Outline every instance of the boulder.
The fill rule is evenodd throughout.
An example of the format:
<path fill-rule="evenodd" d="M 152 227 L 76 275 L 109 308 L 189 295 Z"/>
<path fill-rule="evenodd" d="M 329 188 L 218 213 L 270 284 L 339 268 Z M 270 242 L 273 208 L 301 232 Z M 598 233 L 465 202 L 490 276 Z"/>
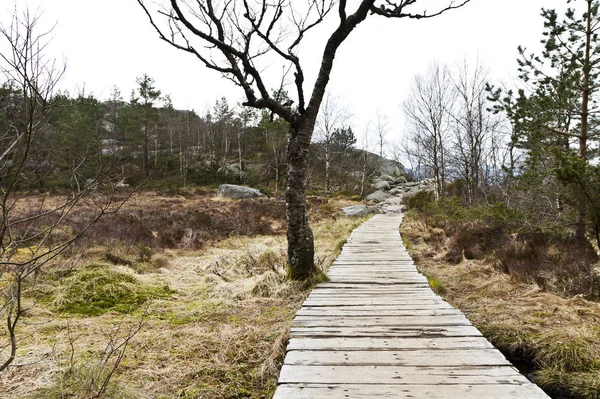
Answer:
<path fill-rule="evenodd" d="M 380 157 L 376 156 L 379 161 L 380 165 L 380 171 L 382 174 L 393 175 L 399 175 L 403 174 L 405 169 L 403 165 L 397 161 L 379 158 Z"/>
<path fill-rule="evenodd" d="M 404 185 L 407 187 L 414 187 L 419 185 L 419 183 L 417 182 L 409 182 Z"/>
<path fill-rule="evenodd" d="M 357 205 L 355 206 L 351 206 L 343 208 L 342 207 L 342 211 L 346 216 L 357 217 L 363 216 L 374 213 L 380 213 L 380 211 L 377 207 L 364 205 Z"/>
<path fill-rule="evenodd" d="M 377 203 L 382 202 L 388 199 L 393 197 L 392 195 L 381 190 L 379 190 L 367 196 L 365 200 Z"/>
<path fill-rule="evenodd" d="M 251 198 L 266 198 L 266 196 L 256 189 L 244 186 L 233 185 L 229 184 L 223 184 L 218 187 L 217 196 L 221 197 L 234 199 Z"/>
<path fill-rule="evenodd" d="M 393 177 L 387 174 L 384 174 L 382 175 L 376 179 L 376 181 L 381 182 L 385 182 L 394 183 L 396 179 Z"/>
<path fill-rule="evenodd" d="M 384 191 L 390 190 L 391 186 L 390 186 L 389 182 L 385 181 L 381 181 L 377 183 L 373 186 L 378 190 L 386 190 Z"/>
<path fill-rule="evenodd" d="M 240 177 L 245 178 L 245 173 L 241 170 L 239 162 L 220 167 L 217 172 L 228 177 Z"/>
<path fill-rule="evenodd" d="M 398 188 L 394 188 L 389 191 L 389 194 L 396 196 L 400 195 L 404 193 L 404 189 Z"/>
<path fill-rule="evenodd" d="M 395 179 L 394 183 L 397 184 L 403 184 L 407 183 L 407 180 L 405 176 L 402 175 Z"/>

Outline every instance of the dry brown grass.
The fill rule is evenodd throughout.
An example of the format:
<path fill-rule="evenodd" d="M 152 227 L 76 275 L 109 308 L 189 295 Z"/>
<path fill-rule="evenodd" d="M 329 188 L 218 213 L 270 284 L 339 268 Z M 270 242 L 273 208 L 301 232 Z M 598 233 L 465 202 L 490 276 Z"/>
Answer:
<path fill-rule="evenodd" d="M 481 330 L 487 338 L 511 359 L 527 363 L 535 368 L 534 380 L 555 397 L 600 398 L 600 320 L 600 304 L 584 299 L 581 295 L 563 296 L 550 292 L 533 281 L 529 283 L 501 272 L 495 267 L 497 260 L 490 256 L 483 256 L 479 259 L 466 260 L 462 255 L 459 262 L 448 262 L 446 254 L 452 250 L 450 240 L 441 240 L 438 233 L 418 219 L 417 214 L 411 213 L 404 221 L 401 231 L 411 255 L 415 259 L 419 269 L 442 282 L 446 288 L 445 298 L 467 315 L 471 322 Z"/>
<path fill-rule="evenodd" d="M 150 259 L 139 260 L 140 243 L 129 240 L 118 241 L 128 226 L 115 226 L 116 234 L 110 239 L 101 239 L 96 242 L 89 238 L 81 261 L 75 264 L 76 271 L 92 263 L 100 263 L 104 268 L 134 276 L 128 283 L 143 290 L 149 287 L 169 287 L 160 292 L 170 293 L 151 300 L 143 329 L 135 336 L 104 398 L 267 398 L 273 394 L 284 353 L 290 322 L 309 290 L 309 285 L 285 281 L 285 253 L 286 247 L 280 203 L 273 200 L 259 200 L 259 204 L 211 199 L 207 196 L 169 197 L 150 193 L 138 195 L 123 209 L 127 215 L 140 215 L 153 238 L 144 244 L 152 249 Z M 128 326 L 139 322 L 145 306 L 123 310 L 112 308 L 100 315 L 62 312 L 53 300 L 64 293 L 64 283 L 75 273 L 59 262 L 44 272 L 37 286 L 28 293 L 30 308 L 19 333 L 24 337 L 20 344 L 17 363 L 34 363 L 25 367 L 12 368 L 0 377 L 0 398 L 82 398 L 90 395 L 84 388 L 98 363 L 106 338 L 118 326 Z M 335 257 L 339 245 L 360 222 L 343 217 L 336 212 L 341 205 L 330 200 L 311 199 L 311 215 L 315 237 L 317 262 L 325 269 Z M 212 234 L 200 247 L 186 245 L 161 246 L 156 218 L 160 221 L 170 213 L 190 216 L 193 211 L 207 213 L 218 227 L 205 234 L 197 224 L 193 235 Z M 240 230 L 236 221 L 226 233 L 228 222 L 239 215 L 247 225 L 256 220 L 258 224 Z"/>

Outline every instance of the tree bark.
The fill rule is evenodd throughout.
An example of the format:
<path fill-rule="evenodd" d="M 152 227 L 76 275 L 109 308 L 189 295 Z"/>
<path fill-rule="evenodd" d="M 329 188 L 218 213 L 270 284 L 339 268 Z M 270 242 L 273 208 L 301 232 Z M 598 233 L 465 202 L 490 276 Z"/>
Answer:
<path fill-rule="evenodd" d="M 581 123 L 581 134 L 579 138 L 579 157 L 585 161 L 587 157 L 587 138 L 589 127 L 589 110 L 591 71 L 591 59 L 592 33 L 592 0 L 587 0 L 587 14 L 586 33 L 585 56 L 583 68 L 582 106 Z M 586 240 L 586 232 L 587 204 L 585 198 L 582 197 L 579 201 L 579 206 L 578 219 L 576 225 L 576 238 L 582 241 Z"/>
<path fill-rule="evenodd" d="M 299 128 L 292 128 L 289 135 L 287 148 L 288 164 L 288 172 L 287 185 L 285 193 L 288 229 L 287 233 L 288 247 L 289 277 L 294 280 L 300 280 L 308 278 L 314 271 L 314 247 L 313 234 L 309 224 L 305 191 L 308 171 L 308 155 L 311 135 L 314 124 L 306 123 Z"/>

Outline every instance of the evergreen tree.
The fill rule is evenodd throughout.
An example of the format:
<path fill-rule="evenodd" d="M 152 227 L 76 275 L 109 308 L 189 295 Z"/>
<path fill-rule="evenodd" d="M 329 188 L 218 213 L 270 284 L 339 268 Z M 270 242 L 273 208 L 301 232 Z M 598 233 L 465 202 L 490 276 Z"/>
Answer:
<path fill-rule="evenodd" d="M 543 41 L 544 49 L 541 55 L 527 54 L 525 49 L 520 48 L 519 68 L 520 78 L 524 87 L 515 93 L 508 91 L 505 96 L 500 89 L 490 88 L 498 110 L 504 110 L 510 118 L 514 129 L 512 143 L 524 149 L 527 153 L 526 174 L 535 176 L 538 184 L 545 184 L 556 176 L 540 175 L 540 169 L 561 174 L 558 168 L 566 164 L 557 161 L 555 155 L 566 156 L 574 149 L 585 165 L 594 155 L 590 150 L 590 139 L 597 137 L 597 109 L 600 67 L 600 46 L 597 35 L 600 30 L 599 0 L 583 0 L 585 7 L 583 11 L 569 8 L 561 21 L 556 10 L 542 9 L 544 21 Z M 583 196 L 576 199 L 578 216 L 575 226 L 578 239 L 584 239 L 586 231 L 585 221 L 588 204 Z M 571 184 L 563 178 L 563 184 Z M 566 190 L 572 194 L 574 190 Z"/>
<path fill-rule="evenodd" d="M 145 74 L 136 79 L 137 86 L 137 97 L 134 93 L 132 97 L 132 106 L 139 110 L 142 130 L 142 169 L 145 176 L 149 176 L 150 166 L 150 156 L 149 143 L 150 131 L 153 127 L 156 135 L 157 112 L 154 107 L 155 103 L 160 99 L 161 91 L 156 89 L 154 79 Z"/>

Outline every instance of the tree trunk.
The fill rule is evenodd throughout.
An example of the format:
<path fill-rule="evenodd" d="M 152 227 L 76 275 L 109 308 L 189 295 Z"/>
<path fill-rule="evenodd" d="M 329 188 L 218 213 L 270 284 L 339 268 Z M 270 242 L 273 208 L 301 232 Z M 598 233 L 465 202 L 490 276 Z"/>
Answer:
<path fill-rule="evenodd" d="M 144 135 L 143 140 L 142 163 L 142 167 L 144 175 L 147 176 L 149 175 L 149 144 L 148 123 L 145 119 L 144 124 Z"/>
<path fill-rule="evenodd" d="M 309 123 L 298 129 L 291 128 L 287 146 L 288 164 L 288 170 L 287 185 L 285 193 L 288 230 L 287 229 L 288 249 L 289 277 L 294 280 L 300 280 L 308 278 L 314 272 L 314 249 L 313 234 L 309 224 L 305 192 L 308 168 L 308 154 L 313 124 Z"/>
<path fill-rule="evenodd" d="M 581 134 L 579 138 L 579 157 L 585 161 L 587 157 L 587 138 L 589 127 L 589 108 L 591 72 L 591 57 L 592 35 L 592 0 L 587 0 L 587 21 L 586 34 L 585 57 L 583 68 L 582 108 L 581 121 Z M 576 238 L 582 241 L 586 239 L 587 202 L 583 196 L 579 201 L 579 212 L 576 227 Z"/>
<path fill-rule="evenodd" d="M 237 134 L 238 148 L 238 152 L 239 172 L 239 179 L 240 183 L 244 183 L 243 170 L 242 150 L 241 139 L 241 131 L 239 128 Z M 244 127 L 244 133 L 246 136 L 246 127 Z"/>
<path fill-rule="evenodd" d="M 325 143 L 325 194 L 329 194 L 330 190 L 330 144 L 329 140 L 326 140 Z"/>

